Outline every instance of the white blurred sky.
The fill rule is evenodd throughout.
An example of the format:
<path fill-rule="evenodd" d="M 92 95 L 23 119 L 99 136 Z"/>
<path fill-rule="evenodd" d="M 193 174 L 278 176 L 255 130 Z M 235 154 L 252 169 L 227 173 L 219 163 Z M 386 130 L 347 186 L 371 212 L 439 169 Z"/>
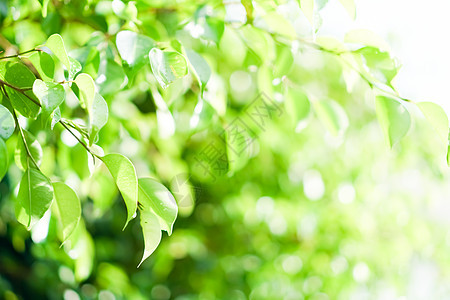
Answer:
<path fill-rule="evenodd" d="M 450 27 L 450 0 L 356 0 L 357 16 L 355 22 L 350 19 L 340 4 L 338 0 L 330 0 L 328 5 L 322 10 L 323 24 L 319 35 L 331 35 L 342 39 L 347 31 L 358 28 L 370 29 L 384 38 L 391 45 L 393 54 L 398 58 L 403 65 L 395 81 L 396 86 L 402 96 L 417 101 L 432 101 L 441 104 L 449 115 L 450 113 L 450 35 L 448 31 Z"/>

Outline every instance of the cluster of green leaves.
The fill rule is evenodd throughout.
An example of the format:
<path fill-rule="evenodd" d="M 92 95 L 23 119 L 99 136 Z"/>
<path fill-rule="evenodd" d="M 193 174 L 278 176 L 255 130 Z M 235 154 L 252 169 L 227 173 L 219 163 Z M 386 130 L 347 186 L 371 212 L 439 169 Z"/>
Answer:
<path fill-rule="evenodd" d="M 372 228 L 374 224 L 389 234 L 388 221 L 397 217 L 395 209 L 387 213 L 366 203 L 377 197 L 387 197 L 375 188 L 370 163 L 377 169 L 385 169 L 383 149 L 372 136 L 383 135 L 387 145 L 410 161 L 422 155 L 429 165 L 446 151 L 430 151 L 437 144 L 439 149 L 448 147 L 448 118 L 439 106 L 430 102 L 416 102 L 400 97 L 393 81 L 400 67 L 385 42 L 369 31 L 357 30 L 348 33 L 343 42 L 316 34 L 320 27 L 320 11 L 328 1 L 209 1 L 202 3 L 179 1 L 33 1 L 13 0 L 1 15 L 4 56 L 0 58 L 2 96 L 0 136 L 0 168 L 12 200 L 1 203 L 0 234 L 3 222 L 8 223 L 12 247 L 18 252 L 26 251 L 27 235 L 15 228 L 7 212 L 9 203 L 16 205 L 17 220 L 27 227 L 43 227 L 48 234 L 46 243 L 36 239 L 30 254 L 42 260 L 51 258 L 57 265 L 46 264 L 36 278 L 58 281 L 89 298 L 97 298 L 91 286 L 111 291 L 120 297 L 168 299 L 166 285 L 178 299 L 216 298 L 257 299 L 320 297 L 325 293 L 332 298 L 349 299 L 352 289 L 359 287 L 350 270 L 364 260 L 375 271 L 385 275 L 394 266 L 403 266 L 403 261 L 388 262 L 371 252 L 389 253 L 404 249 L 402 241 L 387 246 Z M 232 148 L 236 141 L 248 140 L 248 133 L 233 138 L 226 129 L 236 120 L 246 120 L 248 105 L 261 94 L 283 107 L 283 116 L 269 120 L 263 128 L 246 123 L 257 135 L 247 150 L 238 155 Z M 223 138 L 220 150 L 226 154 L 226 171 L 213 182 L 198 162 L 199 155 L 218 135 Z M 133 251 L 142 246 L 142 231 L 145 248 L 141 263 L 156 249 L 161 239 L 161 229 L 170 235 L 179 210 L 183 217 L 174 233 L 148 261 L 152 271 L 130 268 L 136 261 Z M 440 138 L 421 144 L 407 140 L 414 122 L 422 131 L 428 122 Z M 358 197 L 368 200 L 349 208 L 334 201 L 338 190 L 357 190 Z M 126 235 L 121 235 L 123 207 L 117 207 L 115 183 L 127 208 Z M 327 186 L 322 196 L 308 193 L 308 177 Z M 415 240 L 415 231 L 423 229 L 423 223 L 417 222 L 405 234 L 420 248 L 426 246 Z M 353 0 L 340 0 L 352 19 L 356 15 Z M 380 238 L 376 247 L 352 246 L 354 241 L 365 241 Z M 380 221 L 367 216 L 367 206 L 375 211 Z M 64 245 L 63 251 L 51 240 L 57 236 Z M 60 285 L 42 294 L 62 293 Z M 50 209 L 52 216 L 46 227 L 42 225 Z M 8 162 L 13 151 L 17 168 Z M 138 209 L 141 224 L 132 221 Z M 404 234 L 400 227 L 394 229 L 396 237 Z M 51 279 L 41 273 L 60 274 Z M 201 191 L 195 191 L 192 184 L 203 186 Z"/>
<path fill-rule="evenodd" d="M 15 212 L 18 221 L 30 230 L 40 221 L 51 207 L 60 225 L 60 238 L 64 244 L 81 224 L 81 204 L 77 195 L 66 183 L 59 181 L 52 181 L 40 170 L 43 154 L 42 147 L 36 137 L 19 123 L 17 113 L 26 118 L 29 127 L 39 127 L 37 131 L 54 130 L 54 126 L 59 123 L 79 142 L 92 157 L 95 163 L 103 162 L 111 174 L 124 200 L 127 210 L 126 226 L 134 218 L 139 205 L 140 211 L 140 220 L 145 242 L 145 250 L 141 263 L 156 249 L 161 239 L 161 229 L 171 234 L 178 210 L 173 196 L 163 185 L 150 178 L 137 178 L 135 167 L 129 159 L 120 154 L 99 155 L 103 150 L 94 144 L 98 139 L 98 134 L 108 121 L 108 105 L 97 89 L 92 76 L 81 72 L 83 67 L 79 61 L 68 55 L 62 37 L 58 34 L 52 34 L 44 44 L 26 52 L 0 58 L 0 85 L 3 95 L 3 103 L 0 107 L 2 114 L 1 154 L 2 158 L 2 178 L 9 168 L 7 149 L 5 142 L 14 132 L 16 127 L 19 137 L 15 151 L 15 163 L 24 172 L 16 198 Z M 131 32 L 121 32 L 119 44 L 131 46 L 131 48 L 121 48 L 120 52 L 129 65 L 141 64 L 149 56 L 138 49 L 137 45 L 143 46 L 139 40 L 129 43 L 137 36 Z M 64 112 L 60 108 L 69 94 L 75 96 L 86 115 L 86 122 L 82 124 L 64 118 Z M 154 59 L 152 65 L 158 63 L 157 70 L 162 69 L 157 78 L 168 83 L 173 81 L 173 74 L 169 64 L 176 66 L 178 59 L 175 52 L 163 52 L 162 56 Z M 97 73 L 99 64 L 89 70 Z M 76 248 L 76 242 L 71 246 Z"/>

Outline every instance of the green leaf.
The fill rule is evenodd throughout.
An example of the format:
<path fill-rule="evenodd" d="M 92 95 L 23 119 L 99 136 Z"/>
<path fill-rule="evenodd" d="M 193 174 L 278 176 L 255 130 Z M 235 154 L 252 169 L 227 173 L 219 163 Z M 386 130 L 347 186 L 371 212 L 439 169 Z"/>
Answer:
<path fill-rule="evenodd" d="M 411 121 L 409 113 L 403 105 L 398 101 L 394 99 L 383 96 L 377 96 L 375 102 L 376 100 L 376 113 L 385 138 L 386 143 L 389 147 L 393 147 L 399 140 L 405 136 L 409 129 Z"/>
<path fill-rule="evenodd" d="M 167 231 L 169 236 L 172 234 L 172 229 L 178 213 L 178 208 L 175 200 L 173 196 L 170 192 L 165 186 L 153 179 L 149 178 L 141 178 L 138 180 L 139 188 L 139 202 L 142 206 L 144 210 L 151 210 L 159 217 L 161 229 Z"/>
<path fill-rule="evenodd" d="M 88 278 L 92 271 L 94 263 L 95 253 L 95 247 L 94 242 L 90 234 L 86 229 L 82 218 L 79 223 L 72 235 L 70 236 L 69 240 L 72 247 L 71 251 L 72 251 L 78 255 L 74 260 L 74 271 L 75 279 L 80 282 Z"/>
<path fill-rule="evenodd" d="M 89 116 L 89 142 L 91 146 L 98 133 L 103 126 L 107 123 L 108 117 L 108 107 L 106 102 L 100 94 L 96 93 L 93 101 L 88 108 Z"/>
<path fill-rule="evenodd" d="M 448 144 L 449 128 L 449 121 L 447 116 L 444 110 L 438 105 L 434 103 L 430 102 L 421 102 L 416 104 L 425 116 L 425 117 L 435 130 L 444 144 L 446 145 Z"/>
<path fill-rule="evenodd" d="M 4 177 L 7 171 L 9 166 L 8 159 L 8 155 L 7 148 L 6 144 L 3 139 L 0 139 L 0 181 Z"/>
<path fill-rule="evenodd" d="M 52 81 L 54 76 L 55 68 L 55 64 L 52 57 L 47 53 L 43 51 L 36 51 L 38 52 L 33 52 L 28 58 L 36 69 L 41 77 L 44 81 Z"/>
<path fill-rule="evenodd" d="M 14 132 L 15 128 L 15 122 L 13 117 L 11 113 L 5 106 L 1 105 L 0 106 L 0 137 L 5 140 L 9 138 Z"/>
<path fill-rule="evenodd" d="M 81 73 L 76 77 L 75 82 L 80 92 L 80 105 L 84 108 L 89 107 L 91 102 L 92 104 L 95 97 L 95 84 L 91 76 L 85 73 Z"/>
<path fill-rule="evenodd" d="M 333 136 L 343 135 L 349 124 L 348 118 L 343 108 L 334 100 L 329 99 L 327 100 L 321 100 L 313 102 L 313 105 L 318 118 L 324 125 Z"/>
<path fill-rule="evenodd" d="M 109 154 L 101 158 L 101 159 L 105 164 L 113 177 L 119 190 L 122 195 L 128 211 L 127 218 L 124 228 L 126 227 L 128 223 L 133 217 L 135 213 L 137 208 L 138 196 L 138 182 L 135 169 L 133 165 L 129 159 L 124 156 L 120 154 Z"/>
<path fill-rule="evenodd" d="M 30 118 L 36 118 L 39 113 L 40 109 L 36 103 L 39 103 L 39 101 L 35 96 L 31 90 L 24 91 L 23 93 L 8 87 L 5 87 L 11 101 L 12 106 L 20 113 L 24 116 Z M 10 84 L 20 88 L 28 89 L 32 88 L 33 84 L 36 79 L 34 75 L 24 64 L 16 62 L 9 62 L 5 65 L 6 69 L 4 76 L 5 80 Z"/>
<path fill-rule="evenodd" d="M 382 51 L 389 51 L 390 47 L 382 38 L 373 32 L 369 30 L 365 29 L 357 29 L 349 31 L 344 38 L 344 42 L 349 43 L 359 44 L 361 45 L 374 47 L 379 49 Z"/>
<path fill-rule="evenodd" d="M 354 0 L 339 0 L 342 5 L 346 10 L 350 17 L 354 20 L 356 17 L 356 8 Z"/>
<path fill-rule="evenodd" d="M 61 182 L 53 182 L 53 187 L 55 199 L 54 204 L 55 208 L 56 216 L 61 226 L 62 232 L 63 242 L 67 240 L 76 228 L 81 217 L 81 206 L 79 198 L 76 194 L 70 187 L 65 184 Z"/>
<path fill-rule="evenodd" d="M 291 38 L 295 38 L 297 35 L 295 30 L 291 23 L 285 18 L 279 14 L 275 12 L 271 12 L 266 14 L 262 17 L 265 23 L 270 28 L 268 28 L 270 32 L 283 35 L 284 36 Z M 309 21 L 309 16 L 308 19 Z"/>
<path fill-rule="evenodd" d="M 57 107 L 54 111 L 53 116 L 51 122 L 51 129 L 52 131 L 54 127 L 61 119 L 61 112 L 59 107 Z"/>
<path fill-rule="evenodd" d="M 154 47 L 149 54 L 152 71 L 160 85 L 165 88 L 176 79 L 184 77 L 188 73 L 187 64 L 185 58 L 180 54 L 176 52 L 168 51 L 162 51 Z"/>
<path fill-rule="evenodd" d="M 104 59 L 100 65 L 98 72 L 98 76 L 95 83 L 99 86 L 99 92 L 102 94 L 110 94 L 114 93 L 118 91 L 126 84 L 127 80 L 123 67 L 111 59 Z"/>
<path fill-rule="evenodd" d="M 207 16 L 200 22 L 204 30 L 203 34 L 201 36 L 202 38 L 215 42 L 217 45 L 221 39 L 222 36 L 225 28 L 224 21 L 220 19 Z"/>
<path fill-rule="evenodd" d="M 42 17 L 45 18 L 47 17 L 47 13 L 48 5 L 50 1 L 51 0 L 39 0 L 40 4 L 41 2 L 42 8 Z"/>
<path fill-rule="evenodd" d="M 186 49 L 186 54 L 188 59 L 194 70 L 194 72 L 198 79 L 199 80 L 201 89 L 204 90 L 205 87 L 211 75 L 211 70 L 208 64 L 203 57 L 196 52 L 192 50 L 188 49 Z"/>
<path fill-rule="evenodd" d="M 152 211 L 143 209 L 140 213 L 140 224 L 143 232 L 144 240 L 144 246 L 145 246 L 143 255 L 142 259 L 139 264 L 138 267 L 152 254 L 159 244 L 161 240 L 161 231 L 160 224 L 157 217 Z"/>
<path fill-rule="evenodd" d="M 300 7 L 303 13 L 308 20 L 311 24 L 314 24 L 314 0 L 300 0 Z"/>
<path fill-rule="evenodd" d="M 22 130 L 29 150 L 34 160 L 39 166 L 42 160 L 43 151 L 41 146 L 37 140 L 32 134 L 25 130 Z M 15 162 L 18 167 L 24 171 L 28 168 L 28 155 L 24 144 L 20 135 L 19 137 L 15 151 Z M 32 164 L 32 162 L 29 163 Z"/>
<path fill-rule="evenodd" d="M 60 104 L 64 102 L 65 98 L 65 92 L 64 87 L 60 84 L 55 83 L 51 82 L 45 82 L 41 80 L 36 79 L 33 85 L 33 92 L 40 101 L 41 105 L 42 112 L 41 117 L 43 121 L 43 124 L 46 124 L 52 113 Z"/>
<path fill-rule="evenodd" d="M 274 72 L 273 72 L 275 77 L 281 77 L 288 74 L 293 67 L 294 63 L 294 59 L 290 48 L 288 47 L 280 47 L 277 52 L 277 56 L 274 65 Z"/>
<path fill-rule="evenodd" d="M 311 106 L 308 98 L 305 92 L 297 88 L 293 88 L 288 90 L 285 97 L 285 109 L 291 120 L 295 128 L 296 132 L 298 132 L 305 127 L 306 123 L 306 119 L 307 119 L 310 113 L 310 108 Z"/>
<path fill-rule="evenodd" d="M 141 66 L 146 63 L 148 54 L 149 52 L 155 45 L 154 41 L 150 38 L 146 36 L 131 31 L 125 30 L 127 31 L 121 31 L 117 34 L 116 38 L 116 42 L 117 48 L 122 59 L 127 63 L 129 67 L 136 67 Z"/>
<path fill-rule="evenodd" d="M 25 226 L 26 226 L 28 231 L 43 217 L 45 213 L 50 207 L 53 197 L 53 188 L 48 178 L 38 170 L 32 167 L 30 162 L 30 167 L 25 172 L 20 183 L 19 191 L 17 196 L 15 208 L 15 213 L 18 221 Z"/>
<path fill-rule="evenodd" d="M 46 44 L 45 44 L 52 52 L 65 67 L 70 73 L 71 67 L 71 63 L 67 54 L 62 37 L 59 34 L 55 33 L 48 38 Z"/>
<path fill-rule="evenodd" d="M 73 80 L 74 77 L 75 79 L 76 74 L 81 71 L 82 67 L 79 61 L 74 58 L 73 58 L 69 56 L 70 65 L 70 69 L 68 72 L 68 80 Z"/>
<path fill-rule="evenodd" d="M 363 59 L 361 61 L 362 65 L 360 67 L 364 74 L 369 74 L 378 80 L 391 86 L 391 82 L 397 74 L 400 68 L 400 65 L 396 59 L 391 57 L 391 55 L 387 52 L 380 51 L 378 48 L 370 47 L 364 47 L 354 52 L 357 54 L 360 54 Z"/>

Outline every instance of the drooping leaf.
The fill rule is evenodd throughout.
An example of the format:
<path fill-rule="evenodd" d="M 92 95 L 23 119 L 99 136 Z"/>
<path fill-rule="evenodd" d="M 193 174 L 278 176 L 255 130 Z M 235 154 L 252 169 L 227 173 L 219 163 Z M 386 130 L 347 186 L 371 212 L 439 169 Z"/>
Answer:
<path fill-rule="evenodd" d="M 294 64 L 294 59 L 291 51 L 290 48 L 286 47 L 282 47 L 278 49 L 277 53 L 277 57 L 274 64 L 274 72 L 273 72 L 275 77 L 281 77 L 288 74 L 289 72 L 292 68 Z"/>
<path fill-rule="evenodd" d="M 372 76 L 378 80 L 391 86 L 391 82 L 397 74 L 400 68 L 400 65 L 396 59 L 392 57 L 388 52 L 381 51 L 377 48 L 371 47 L 364 47 L 354 52 L 362 56 L 362 64 L 360 67 L 364 73 L 368 73 Z"/>
<path fill-rule="evenodd" d="M 40 109 L 38 105 L 39 101 L 30 89 L 31 89 L 35 80 L 36 79 L 34 75 L 24 64 L 16 62 L 8 62 L 6 65 L 6 70 L 4 76 L 5 80 L 10 84 L 16 87 L 27 90 L 22 91 L 18 91 L 9 87 L 5 87 L 12 105 L 19 113 L 26 117 L 32 118 L 36 118 L 39 113 Z"/>
<path fill-rule="evenodd" d="M 6 173 L 8 169 L 9 165 L 8 158 L 8 154 L 6 144 L 3 139 L 0 139 L 0 180 L 2 180 Z"/>
<path fill-rule="evenodd" d="M 159 244 L 161 240 L 161 231 L 160 224 L 157 217 L 153 212 L 149 210 L 143 209 L 140 213 L 140 223 L 142 230 L 144 238 L 144 253 L 142 259 L 139 264 L 138 267 L 152 254 Z"/>
<path fill-rule="evenodd" d="M 196 52 L 192 50 L 188 49 L 186 49 L 186 54 L 189 61 L 192 66 L 199 81 L 202 90 L 204 89 L 211 75 L 211 70 L 208 64 L 203 57 Z"/>
<path fill-rule="evenodd" d="M 188 73 L 187 64 L 185 58 L 180 54 L 176 52 L 168 51 L 163 51 L 154 47 L 149 54 L 152 71 L 160 85 L 165 88 L 176 79 L 184 77 Z"/>
<path fill-rule="evenodd" d="M 306 120 L 310 113 L 310 103 L 306 93 L 298 89 L 289 89 L 286 94 L 285 99 L 285 109 L 291 120 L 297 132 L 304 128 L 306 125 Z"/>
<path fill-rule="evenodd" d="M 42 160 L 43 151 L 41 146 L 36 138 L 32 134 L 25 130 L 22 130 L 25 137 L 25 139 L 29 151 L 34 160 L 39 166 Z M 15 151 L 15 162 L 18 167 L 24 171 L 27 169 L 29 164 L 32 165 L 34 164 L 30 161 L 28 162 L 28 154 L 25 146 L 20 135 L 19 137 Z"/>
<path fill-rule="evenodd" d="M 100 94 L 96 93 L 93 101 L 88 108 L 89 118 L 89 142 L 91 146 L 93 142 L 101 128 L 107 123 L 108 117 L 108 107 L 106 102 Z"/>
<path fill-rule="evenodd" d="M 98 76 L 96 82 L 99 87 L 99 92 L 104 95 L 114 93 L 118 91 L 126 84 L 127 80 L 123 67 L 118 64 L 118 63 L 111 59 L 104 59 L 101 63 L 98 70 Z"/>
<path fill-rule="evenodd" d="M 63 39 L 62 38 L 59 34 L 55 33 L 48 38 L 46 44 L 45 44 L 52 52 L 65 67 L 70 72 L 71 68 L 71 64 L 65 48 Z"/>
<path fill-rule="evenodd" d="M 118 188 L 123 198 L 127 208 L 127 219 L 124 228 L 126 227 L 128 223 L 133 217 L 135 213 L 137 208 L 138 196 L 138 182 L 135 169 L 133 165 L 129 159 L 124 156 L 120 154 L 109 154 L 101 158 L 107 167 L 115 181 Z"/>
<path fill-rule="evenodd" d="M 62 235 L 63 242 L 67 240 L 76 228 L 81 217 L 81 206 L 79 198 L 76 194 L 70 187 L 65 184 L 61 182 L 52 182 L 54 192 L 55 200 L 53 205 L 55 206 L 55 213 L 61 227 Z"/>
<path fill-rule="evenodd" d="M 333 136 L 343 135 L 349 124 L 348 118 L 344 110 L 336 101 L 329 99 L 325 100 L 313 101 L 313 106 L 318 118 L 324 125 Z"/>
<path fill-rule="evenodd" d="M 79 71 L 80 72 L 82 69 L 82 67 L 79 61 L 74 58 L 73 58 L 69 56 L 70 65 L 70 69 L 68 72 L 68 80 L 73 80 Z"/>
<path fill-rule="evenodd" d="M 0 137 L 5 140 L 9 138 L 13 133 L 15 129 L 15 122 L 13 117 L 11 113 L 5 106 L 1 105 L 0 106 Z"/>
<path fill-rule="evenodd" d="M 386 143 L 389 147 L 393 147 L 399 140 L 405 136 L 409 129 L 411 121 L 409 113 L 403 105 L 398 101 L 394 99 L 383 96 L 377 96 L 375 102 L 376 100 L 376 113 L 385 138 Z"/>
<path fill-rule="evenodd" d="M 199 22 L 203 28 L 203 33 L 201 36 L 202 38 L 215 42 L 217 45 L 221 39 L 222 36 L 225 28 L 224 21 L 220 19 L 207 16 Z"/>
<path fill-rule="evenodd" d="M 266 14 L 263 16 L 264 21 L 267 26 L 268 31 L 273 33 L 280 34 L 287 37 L 291 38 L 295 38 L 297 35 L 295 29 L 289 21 L 285 18 L 279 14 L 275 12 L 271 12 Z M 309 21 L 309 16 L 308 19 Z"/>
<path fill-rule="evenodd" d="M 16 200 L 15 211 L 17 220 L 29 230 L 43 217 L 45 213 L 50 207 L 53 197 L 53 188 L 48 178 L 37 169 L 32 167 L 30 162 L 30 167 L 25 172 L 20 183 L 19 191 Z"/>
<path fill-rule="evenodd" d="M 79 223 L 76 227 L 74 232 L 69 238 L 70 244 L 72 247 L 71 251 L 76 254 L 74 258 L 74 271 L 75 279 L 80 282 L 88 278 L 92 271 L 94 263 L 95 255 L 95 245 L 92 237 L 86 229 L 85 225 L 82 218 L 81 218 Z"/>
<path fill-rule="evenodd" d="M 442 142 L 446 145 L 448 144 L 449 128 L 449 121 L 447 116 L 445 112 L 442 107 L 434 103 L 430 102 L 421 102 L 416 104 L 424 115 L 428 121 L 432 126 L 435 130 L 439 136 Z"/>
<path fill-rule="evenodd" d="M 125 30 L 118 33 L 116 37 L 116 42 L 117 48 L 122 59 L 127 63 L 129 67 L 134 67 L 145 64 L 147 60 L 148 53 L 155 45 L 154 41 L 150 38 L 132 31 Z"/>
<path fill-rule="evenodd" d="M 83 73 L 81 73 L 75 78 L 75 82 L 78 88 L 79 88 L 80 98 L 80 104 L 83 108 L 88 107 L 90 103 L 92 103 L 95 97 L 95 84 L 91 76 L 87 74 Z"/>
<path fill-rule="evenodd" d="M 167 231 L 169 236 L 172 234 L 172 229 L 178 213 L 178 208 L 175 200 L 173 196 L 170 192 L 165 186 L 153 179 L 149 178 L 141 178 L 138 180 L 139 186 L 139 202 L 142 206 L 144 210 L 151 210 L 159 217 L 161 229 Z"/>
<path fill-rule="evenodd" d="M 52 57 L 47 53 L 43 51 L 39 51 L 32 53 L 28 58 L 36 69 L 41 77 L 43 81 L 52 81 L 54 76 L 55 68 L 55 64 Z"/>
<path fill-rule="evenodd" d="M 61 120 L 61 112 L 59 107 L 57 107 L 54 111 L 53 116 L 51 122 L 51 130 L 53 130 L 55 125 Z"/>
<path fill-rule="evenodd" d="M 65 98 L 65 92 L 64 87 L 60 84 L 55 83 L 51 82 L 45 82 L 41 80 L 37 79 L 33 85 L 33 92 L 40 101 L 41 105 L 42 112 L 41 117 L 43 121 L 43 124 L 46 124 L 52 113 L 60 104 L 64 102 Z"/>

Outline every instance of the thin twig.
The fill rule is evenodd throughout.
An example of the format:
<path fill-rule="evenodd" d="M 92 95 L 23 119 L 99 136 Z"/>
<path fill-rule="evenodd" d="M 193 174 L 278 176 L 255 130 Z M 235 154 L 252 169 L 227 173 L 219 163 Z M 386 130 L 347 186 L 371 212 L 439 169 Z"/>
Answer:
<path fill-rule="evenodd" d="M 0 57 L 0 60 L 5 59 L 16 58 L 20 57 L 20 56 L 31 52 L 38 51 L 44 51 L 41 49 L 35 49 L 37 48 L 29 50 L 28 50 L 17 54 L 8 56 Z"/>
<path fill-rule="evenodd" d="M 31 160 L 38 170 L 40 171 L 39 167 L 37 163 L 32 155 L 27 143 L 25 136 L 19 122 L 15 111 L 13 107 L 12 112 L 12 114 L 17 127 L 19 131 L 25 148 L 27 155 Z M 7 93 L 6 89 L 2 85 L 2 89 L 5 96 L 8 100 L 10 103 L 10 99 L 8 94 Z"/>

